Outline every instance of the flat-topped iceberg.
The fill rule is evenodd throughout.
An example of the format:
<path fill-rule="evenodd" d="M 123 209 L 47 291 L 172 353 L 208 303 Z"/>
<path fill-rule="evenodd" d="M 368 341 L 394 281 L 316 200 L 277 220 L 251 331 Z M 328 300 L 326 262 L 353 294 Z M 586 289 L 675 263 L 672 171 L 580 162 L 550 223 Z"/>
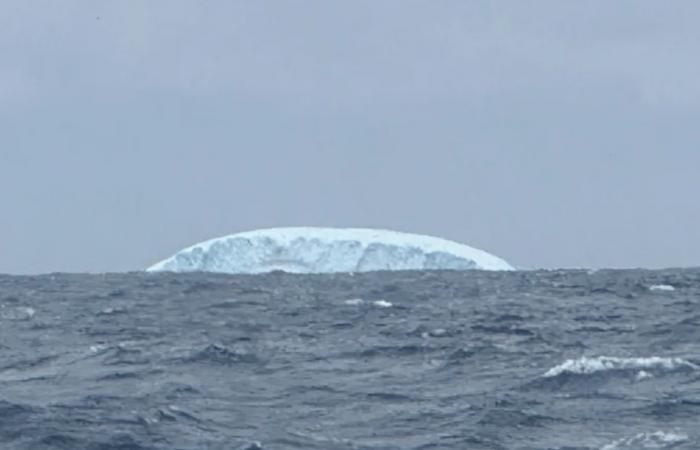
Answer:
<path fill-rule="evenodd" d="M 343 229 L 306 227 L 274 228 L 244 232 L 206 241 L 187 248 L 147 269 L 149 271 L 202 271 L 232 273 L 261 273 L 279 270 L 295 273 L 361 272 L 383 270 L 407 270 L 440 269 L 465 270 L 473 269 L 490 270 L 513 270 L 512 266 L 500 258 L 478 249 L 440 238 L 385 230 L 356 228 Z"/>

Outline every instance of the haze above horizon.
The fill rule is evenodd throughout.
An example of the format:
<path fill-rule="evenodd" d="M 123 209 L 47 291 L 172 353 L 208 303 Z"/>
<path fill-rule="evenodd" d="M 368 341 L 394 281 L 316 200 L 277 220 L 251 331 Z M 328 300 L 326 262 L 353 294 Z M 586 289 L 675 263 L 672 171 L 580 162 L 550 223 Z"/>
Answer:
<path fill-rule="evenodd" d="M 372 227 L 438 236 L 486 250 L 522 268 L 699 266 L 700 244 L 700 150 L 700 2 L 681 0 L 670 4 L 648 1 L 435 2 L 402 0 L 338 2 L 316 1 L 93 1 L 33 2 L 5 0 L 0 11 L 0 273 L 91 272 L 139 270 L 195 242 L 246 230 L 284 226 Z"/>

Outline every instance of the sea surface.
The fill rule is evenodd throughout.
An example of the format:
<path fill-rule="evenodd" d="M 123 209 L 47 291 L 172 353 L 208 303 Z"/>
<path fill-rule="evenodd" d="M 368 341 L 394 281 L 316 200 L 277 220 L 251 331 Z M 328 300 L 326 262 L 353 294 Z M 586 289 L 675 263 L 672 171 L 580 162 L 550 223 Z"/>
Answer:
<path fill-rule="evenodd" d="M 318 275 L 269 274 L 249 275 L 146 273 L 84 275 L 0 276 L 0 450 L 95 450 L 456 449 L 533 450 L 700 449 L 700 269 L 673 270 L 482 272 L 417 271 Z"/>

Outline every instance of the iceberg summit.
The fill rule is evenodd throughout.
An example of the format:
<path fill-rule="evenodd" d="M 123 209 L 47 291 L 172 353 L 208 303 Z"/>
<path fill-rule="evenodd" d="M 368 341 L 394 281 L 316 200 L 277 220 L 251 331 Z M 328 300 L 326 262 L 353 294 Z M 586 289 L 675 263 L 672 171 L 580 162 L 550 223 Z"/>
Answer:
<path fill-rule="evenodd" d="M 361 272 L 385 270 L 421 270 L 425 269 L 478 270 L 513 270 L 512 266 L 502 259 L 481 250 L 440 238 L 378 229 L 346 228 L 293 227 L 264 229 L 239 233 L 199 243 L 185 249 L 147 269 L 149 271 L 201 271 L 227 273 L 263 273 L 278 270 L 294 273 L 316 273 Z"/>

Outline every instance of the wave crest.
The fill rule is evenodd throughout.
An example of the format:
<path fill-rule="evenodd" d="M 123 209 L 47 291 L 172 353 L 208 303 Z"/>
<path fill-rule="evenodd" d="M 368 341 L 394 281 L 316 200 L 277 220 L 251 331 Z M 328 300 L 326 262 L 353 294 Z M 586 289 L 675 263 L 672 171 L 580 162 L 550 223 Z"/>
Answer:
<path fill-rule="evenodd" d="M 570 359 L 561 364 L 550 369 L 543 376 L 547 378 L 555 377 L 566 373 L 580 375 L 588 375 L 600 372 L 633 370 L 656 371 L 699 370 L 700 366 L 682 358 L 653 357 L 639 358 L 626 358 L 616 357 L 600 356 L 598 357 L 584 357 L 577 359 Z"/>

